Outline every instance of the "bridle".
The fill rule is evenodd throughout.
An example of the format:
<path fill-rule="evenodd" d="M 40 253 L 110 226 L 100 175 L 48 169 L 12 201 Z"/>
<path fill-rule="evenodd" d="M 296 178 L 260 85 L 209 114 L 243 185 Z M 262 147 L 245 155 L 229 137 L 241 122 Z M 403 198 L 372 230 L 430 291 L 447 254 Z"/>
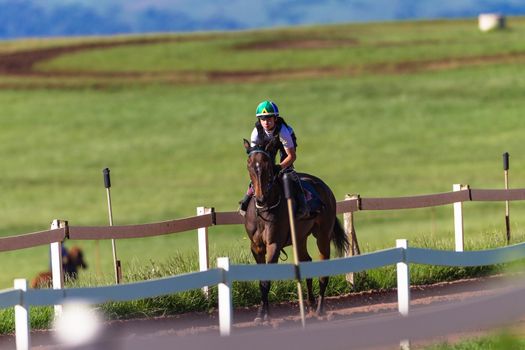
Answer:
<path fill-rule="evenodd" d="M 281 202 L 281 194 L 280 192 L 276 203 L 271 205 L 261 205 L 257 203 L 257 200 L 255 200 L 256 214 L 260 217 L 259 213 L 262 212 L 267 212 L 277 207 L 278 207 Z M 261 153 L 267 157 L 271 160 L 272 159 L 271 155 L 267 151 L 259 149 L 254 149 L 248 153 L 248 157 L 256 153 Z M 274 175 L 273 178 L 269 179 L 267 187 L 265 193 L 269 193 L 277 179 L 277 175 Z"/>

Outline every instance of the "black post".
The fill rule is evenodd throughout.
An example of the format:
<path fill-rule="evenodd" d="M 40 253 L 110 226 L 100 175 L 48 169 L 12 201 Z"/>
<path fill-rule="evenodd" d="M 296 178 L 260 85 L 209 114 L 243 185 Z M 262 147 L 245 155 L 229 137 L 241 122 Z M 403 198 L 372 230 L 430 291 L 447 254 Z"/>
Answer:
<path fill-rule="evenodd" d="M 106 169 L 103 169 L 104 182 L 105 188 L 109 188 L 111 187 L 110 176 L 110 169 L 108 168 L 104 168 Z"/>
<path fill-rule="evenodd" d="M 287 173 L 286 172 L 283 176 L 284 190 L 285 197 L 288 201 L 288 199 L 292 199 L 293 197 L 291 193 L 291 186 L 289 177 Z"/>
<path fill-rule="evenodd" d="M 511 235 L 510 222 L 510 214 L 509 201 L 505 201 L 505 206 L 506 207 L 505 214 L 506 234 L 507 244 L 511 243 L 510 242 Z M 510 167 L 509 166 L 509 154 L 510 153 L 507 152 L 503 153 L 503 166 L 505 182 L 505 189 L 507 190 L 509 189 L 508 172 Z"/>

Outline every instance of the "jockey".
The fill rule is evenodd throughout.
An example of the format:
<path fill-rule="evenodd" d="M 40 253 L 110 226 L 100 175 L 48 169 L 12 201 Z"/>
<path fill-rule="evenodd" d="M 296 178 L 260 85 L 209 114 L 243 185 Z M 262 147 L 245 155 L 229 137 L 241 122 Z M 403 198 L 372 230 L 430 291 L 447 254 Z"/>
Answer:
<path fill-rule="evenodd" d="M 310 215 L 309 210 L 303 190 L 298 177 L 294 169 L 293 164 L 296 159 L 296 150 L 297 144 L 295 134 L 291 126 L 286 123 L 283 118 L 279 116 L 279 111 L 277 105 L 271 101 L 267 100 L 262 102 L 257 106 L 256 113 L 257 121 L 251 135 L 251 147 L 265 144 L 275 137 L 279 138 L 280 163 L 276 164 L 277 171 L 284 173 L 289 173 L 294 183 L 294 195 L 297 204 L 296 213 L 298 219 L 304 218 Z M 242 216 L 245 215 L 250 201 L 253 194 L 253 188 L 251 182 L 245 196 L 239 203 L 240 205 L 239 211 Z"/>

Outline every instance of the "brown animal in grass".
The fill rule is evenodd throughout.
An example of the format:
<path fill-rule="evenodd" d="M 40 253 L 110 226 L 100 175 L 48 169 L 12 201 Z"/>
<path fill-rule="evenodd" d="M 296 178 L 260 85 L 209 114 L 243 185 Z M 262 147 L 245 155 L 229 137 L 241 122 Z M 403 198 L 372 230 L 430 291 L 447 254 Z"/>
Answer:
<path fill-rule="evenodd" d="M 86 269 L 88 265 L 85 261 L 83 252 L 80 247 L 74 246 L 68 251 L 64 248 L 63 250 L 62 265 L 64 273 L 64 280 L 75 280 L 78 276 L 78 269 L 81 268 Z M 52 285 L 52 274 L 49 270 L 44 272 L 40 272 L 35 278 L 33 278 L 30 284 L 31 288 L 50 288 Z"/>

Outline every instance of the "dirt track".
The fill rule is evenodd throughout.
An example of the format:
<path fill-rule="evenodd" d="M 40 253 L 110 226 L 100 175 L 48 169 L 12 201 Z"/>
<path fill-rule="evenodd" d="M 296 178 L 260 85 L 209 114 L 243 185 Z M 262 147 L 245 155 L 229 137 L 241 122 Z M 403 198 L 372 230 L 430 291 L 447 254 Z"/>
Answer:
<path fill-rule="evenodd" d="M 525 62 L 525 53 L 507 53 L 495 55 L 478 56 L 386 63 L 367 64 L 359 67 L 332 67 L 295 69 L 264 71 L 255 70 L 235 71 L 231 72 L 219 71 L 198 72 L 193 71 L 151 72 L 132 71 L 122 72 L 92 71 L 39 71 L 34 68 L 38 63 L 72 53 L 97 49 L 107 49 L 115 47 L 130 45 L 134 46 L 183 41 L 186 39 L 176 37 L 174 38 L 148 38 L 121 40 L 114 41 L 108 40 L 92 43 L 74 44 L 63 46 L 0 54 L 0 76 L 24 78 L 40 78 L 38 82 L 22 82 L 0 84 L 0 88 L 31 87 L 39 88 L 46 87 L 69 87 L 77 85 L 83 85 L 81 78 L 95 78 L 100 80 L 95 85 L 102 86 L 114 84 L 116 80 L 123 79 L 127 82 L 142 83 L 160 82 L 169 84 L 198 83 L 258 82 L 259 81 L 324 77 L 354 76 L 364 74 L 407 74 L 425 71 L 438 71 L 452 69 L 467 66 L 477 66 L 495 64 Z M 358 40 L 325 40 L 299 39 L 254 43 L 231 48 L 235 50 L 258 50 L 305 49 L 322 48 L 340 46 L 354 46 L 359 45 Z M 395 45 L 392 43 L 380 43 L 381 46 Z M 66 78 L 67 82 L 56 80 L 56 78 Z M 407 43 L 396 43 L 401 46 Z"/>
<path fill-rule="evenodd" d="M 167 317 L 108 322 L 104 327 L 105 332 L 96 348 L 115 348 L 116 343 L 121 344 L 134 340 L 145 342 L 149 340 L 165 339 L 171 337 L 192 337 L 196 335 L 218 335 L 218 317 L 216 312 L 211 313 L 191 313 Z M 393 291 L 354 293 L 340 297 L 332 297 L 327 299 L 327 313 L 326 317 L 318 318 L 310 315 L 307 319 L 307 326 L 315 326 L 328 327 L 339 322 L 366 320 L 377 315 L 397 315 L 397 295 L 394 289 Z M 412 296 L 411 309 L 416 310 L 434 307 L 448 303 L 456 303 L 476 297 L 493 295 L 505 288 L 504 278 L 499 276 L 485 278 L 464 280 L 421 287 L 413 287 L 411 291 Z M 300 328 L 300 320 L 297 303 L 285 303 L 277 305 L 272 305 L 272 320 L 259 327 L 253 323 L 256 308 L 243 308 L 234 310 L 234 326 L 233 333 L 238 334 L 247 334 L 259 330 L 270 330 L 281 331 Z M 52 333 L 48 331 L 35 331 L 32 335 L 33 346 L 44 349 L 54 349 Z M 13 336 L 2 336 L 0 340 L 0 348 L 5 349 L 14 348 L 14 341 Z M 475 332 L 453 334 L 441 339 L 456 340 L 466 336 L 478 335 L 485 330 L 481 329 Z"/>

